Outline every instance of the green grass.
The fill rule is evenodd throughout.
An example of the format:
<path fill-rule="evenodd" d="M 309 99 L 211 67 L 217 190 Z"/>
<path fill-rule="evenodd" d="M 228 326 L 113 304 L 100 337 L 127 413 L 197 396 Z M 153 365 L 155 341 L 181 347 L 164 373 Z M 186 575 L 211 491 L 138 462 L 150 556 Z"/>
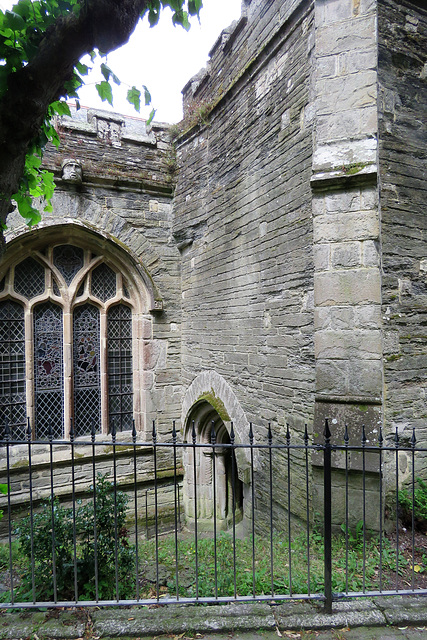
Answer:
<path fill-rule="evenodd" d="M 309 550 L 305 534 L 295 536 L 289 545 L 286 538 L 277 534 L 273 537 L 273 573 L 271 569 L 271 556 L 270 539 L 255 538 L 255 563 L 252 565 L 252 538 L 237 539 L 234 551 L 232 535 L 222 533 L 217 537 L 216 550 L 213 539 L 201 539 L 198 543 L 198 597 L 206 597 L 216 595 L 233 597 L 236 583 L 236 594 L 240 596 L 252 595 L 255 587 L 255 595 L 267 595 L 273 593 L 284 595 L 290 593 L 290 564 L 292 577 L 292 594 L 322 593 L 324 585 L 323 539 L 321 535 L 315 533 L 311 536 Z M 363 541 L 361 537 L 351 540 L 347 555 L 344 535 L 334 537 L 332 550 L 333 564 L 333 580 L 332 587 L 334 592 L 354 591 L 379 589 L 380 553 L 379 540 L 374 538 L 366 540 L 365 559 L 363 563 Z M 196 597 L 196 552 L 194 539 L 179 539 L 178 544 L 178 592 L 181 597 Z M 173 535 L 159 538 L 158 548 L 159 574 L 163 592 L 176 596 L 175 541 Z M 155 540 L 145 540 L 139 543 L 140 568 L 144 595 L 152 593 L 155 581 L 153 566 L 156 551 Z M 396 555 L 388 541 L 384 538 L 382 552 L 382 570 L 385 577 L 392 574 L 396 565 Z M 403 571 L 407 561 L 399 554 L 399 570 Z M 234 555 L 236 560 L 236 570 L 234 571 Z M 215 550 L 216 554 L 216 577 L 215 572 Z M 310 568 L 308 561 L 310 555 Z"/>
<path fill-rule="evenodd" d="M 273 574 L 271 570 L 271 542 L 269 538 L 255 537 L 255 563 L 252 563 L 252 538 L 236 539 L 234 548 L 232 535 L 225 533 L 217 534 L 216 546 L 212 538 L 199 539 L 197 548 L 198 584 L 196 588 L 196 548 L 192 534 L 179 534 L 177 563 L 178 567 L 178 592 L 181 597 L 216 597 L 252 596 L 255 588 L 255 596 L 270 595 L 285 595 L 290 593 L 289 577 L 291 564 L 292 594 L 322 593 L 324 585 L 323 537 L 314 531 L 310 538 L 310 547 L 307 548 L 306 534 L 298 534 L 293 537 L 290 546 L 285 536 L 276 533 L 273 538 Z M 332 546 L 333 572 L 332 588 L 334 592 L 357 591 L 379 589 L 380 556 L 382 557 L 383 589 L 393 585 L 396 567 L 396 552 L 387 539 L 383 538 L 382 555 L 378 538 L 372 537 L 365 540 L 365 563 L 363 559 L 363 532 L 355 536 L 349 534 L 349 547 L 347 553 L 344 534 L 334 537 Z M 175 557 L 175 536 L 172 534 L 158 537 L 159 589 L 160 595 L 176 596 L 177 590 Z M 139 540 L 139 554 L 140 598 L 149 598 L 156 595 L 156 539 Z M 17 543 L 13 543 L 13 561 L 16 585 L 20 579 L 28 581 L 30 568 Z M 0 545 L 0 571 L 7 572 L 9 567 L 8 545 Z M 408 571 L 409 562 L 399 553 L 399 574 Z M 136 596 L 128 592 L 127 596 L 131 598 Z M 308 557 L 310 557 L 310 567 L 308 572 Z"/>

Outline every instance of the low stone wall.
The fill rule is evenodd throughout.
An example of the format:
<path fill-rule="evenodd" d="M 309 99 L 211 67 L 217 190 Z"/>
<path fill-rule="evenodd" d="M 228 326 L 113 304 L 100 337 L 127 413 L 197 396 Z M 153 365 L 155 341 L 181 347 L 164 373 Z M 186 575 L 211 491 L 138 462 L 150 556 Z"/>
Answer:
<path fill-rule="evenodd" d="M 137 521 L 139 533 L 149 537 L 155 529 L 155 486 L 157 482 L 158 525 L 162 531 L 174 526 L 175 494 L 172 450 L 159 447 L 157 451 L 157 481 L 154 472 L 154 448 L 148 444 L 143 446 L 120 442 L 115 446 L 98 438 L 94 446 L 95 454 L 91 443 L 77 441 L 74 447 L 74 464 L 70 445 L 60 443 L 52 445 L 52 456 L 49 444 L 31 445 L 31 475 L 27 444 L 9 446 L 9 480 L 12 526 L 18 519 L 27 515 L 30 508 L 30 486 L 33 507 L 36 511 L 43 501 L 51 496 L 51 478 L 53 478 L 53 493 L 65 506 L 72 506 L 73 470 L 75 500 L 91 499 L 93 495 L 93 477 L 100 474 L 113 481 L 115 467 L 118 490 L 123 492 L 129 497 L 127 521 L 129 531 L 133 533 Z M 4 510 L 4 516 L 0 523 L 0 539 L 8 536 L 8 496 L 2 496 L 0 508 Z M 7 451 L 4 447 L 0 452 L 0 473 L 2 482 L 7 482 Z M 182 469 L 180 465 L 175 476 L 179 494 L 182 495 Z M 135 490 L 137 498 L 137 507 L 135 511 Z"/>

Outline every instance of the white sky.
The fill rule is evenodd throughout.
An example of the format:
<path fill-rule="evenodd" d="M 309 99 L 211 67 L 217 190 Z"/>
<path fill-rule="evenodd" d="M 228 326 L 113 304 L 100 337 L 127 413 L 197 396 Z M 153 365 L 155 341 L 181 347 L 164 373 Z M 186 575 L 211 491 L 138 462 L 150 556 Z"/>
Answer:
<path fill-rule="evenodd" d="M 121 87 L 116 87 L 113 83 L 113 103 L 114 111 L 129 115 L 138 116 L 132 106 L 128 104 L 125 98 L 128 87 L 135 85 L 139 90 L 144 83 L 152 95 L 152 105 L 156 110 L 155 121 L 178 122 L 182 117 L 181 90 L 190 78 L 206 65 L 209 51 L 222 30 L 234 20 L 240 17 L 241 0 L 203 0 L 204 6 L 200 13 L 201 24 L 194 18 L 189 32 L 185 32 L 180 26 L 173 27 L 169 10 L 163 12 L 158 25 L 150 30 L 147 19 L 137 27 L 128 44 L 108 56 L 107 64 L 123 83 Z M 93 83 L 80 91 L 80 105 L 106 109 L 110 107 L 106 102 L 101 102 L 93 84 L 103 78 L 97 71 L 86 77 L 87 83 Z M 11 0 L 0 0 L 0 9 L 10 9 L 15 2 Z M 151 107 L 141 106 L 141 117 L 148 117 Z"/>

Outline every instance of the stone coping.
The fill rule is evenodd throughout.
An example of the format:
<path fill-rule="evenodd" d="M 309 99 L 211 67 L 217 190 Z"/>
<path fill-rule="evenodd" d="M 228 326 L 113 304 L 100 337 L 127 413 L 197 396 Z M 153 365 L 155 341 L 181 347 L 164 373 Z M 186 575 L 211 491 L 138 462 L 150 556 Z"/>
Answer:
<path fill-rule="evenodd" d="M 320 630 L 344 627 L 387 627 L 391 625 L 425 625 L 427 621 L 427 600 L 425 596 L 395 596 L 385 597 L 342 600 L 334 603 L 332 615 L 324 613 L 321 604 L 309 601 L 291 602 L 275 605 L 264 603 L 235 603 L 224 605 L 198 606 L 192 605 L 163 605 L 135 606 L 123 608 L 51 609 L 44 611 L 0 611 L 0 639 L 14 640 L 19 638 L 58 639 L 77 640 L 83 638 L 140 638 L 158 636 L 164 634 L 191 634 L 195 637 L 208 633 L 269 631 L 281 636 L 282 632 L 303 629 Z"/>

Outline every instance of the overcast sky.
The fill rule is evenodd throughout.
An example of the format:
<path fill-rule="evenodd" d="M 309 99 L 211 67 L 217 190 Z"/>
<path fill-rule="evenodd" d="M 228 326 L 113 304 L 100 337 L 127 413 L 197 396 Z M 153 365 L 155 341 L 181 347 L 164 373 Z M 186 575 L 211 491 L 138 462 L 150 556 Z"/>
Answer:
<path fill-rule="evenodd" d="M 222 30 L 240 16 L 241 0 L 203 0 L 204 6 L 200 12 L 201 25 L 193 18 L 191 30 L 187 33 L 180 27 L 173 27 L 169 11 L 165 9 L 157 26 L 150 30 L 147 19 L 137 27 L 128 44 L 108 56 L 108 65 L 123 83 L 122 87 L 114 87 L 114 111 L 131 115 L 138 115 L 125 99 L 128 86 L 136 85 L 140 89 L 142 84 L 146 85 L 152 94 L 152 105 L 156 110 L 155 121 L 176 122 L 182 118 L 181 97 L 181 90 L 188 80 L 206 65 L 209 51 Z M 81 105 L 108 109 L 108 104 L 101 102 L 94 87 L 94 82 L 103 78 L 99 73 L 87 76 L 87 83 L 93 83 L 80 92 Z M 0 8 L 4 10 L 12 8 L 13 0 L 0 0 Z M 151 108 L 141 108 L 141 117 L 148 117 Z"/>

